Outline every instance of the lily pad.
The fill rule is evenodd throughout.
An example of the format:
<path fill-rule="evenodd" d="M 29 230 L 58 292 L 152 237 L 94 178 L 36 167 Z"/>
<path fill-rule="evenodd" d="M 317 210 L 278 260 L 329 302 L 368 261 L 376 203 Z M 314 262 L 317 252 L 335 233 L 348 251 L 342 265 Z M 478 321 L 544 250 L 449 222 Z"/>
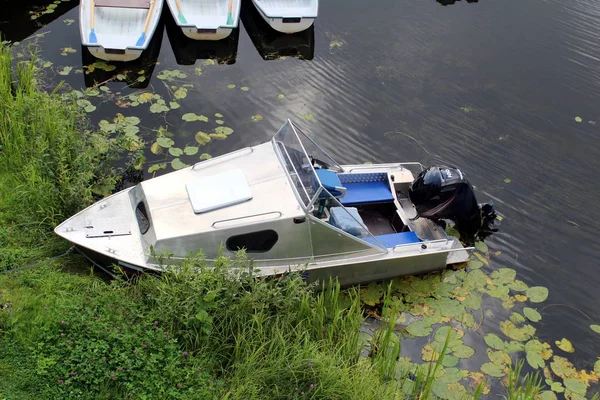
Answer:
<path fill-rule="evenodd" d="M 487 345 L 494 349 L 500 350 L 504 349 L 504 342 L 501 338 L 496 335 L 492 333 L 484 335 L 484 339 Z"/>
<path fill-rule="evenodd" d="M 535 369 L 540 368 L 544 368 L 545 364 L 545 363 L 541 355 L 534 351 L 527 351 L 526 356 L 527 361 L 531 367 Z"/>
<path fill-rule="evenodd" d="M 183 150 L 179 148 L 174 147 L 170 147 L 168 151 L 170 152 L 168 153 L 175 157 L 178 157 L 182 155 L 183 154 Z"/>
<path fill-rule="evenodd" d="M 527 288 L 528 288 L 526 283 L 517 279 L 517 280 L 514 281 L 509 283 L 508 286 L 511 290 L 513 290 L 517 292 L 523 292 L 527 290 Z"/>
<path fill-rule="evenodd" d="M 512 182 L 510 178 L 505 178 L 504 180 L 505 184 L 506 182 L 507 184 Z"/>
<path fill-rule="evenodd" d="M 178 158 L 174 158 L 171 162 L 171 167 L 175 170 L 179 170 L 184 168 L 187 166 Z"/>
<path fill-rule="evenodd" d="M 199 131 L 195 134 L 195 139 L 200 145 L 204 145 L 210 142 L 211 141 L 211 137 L 207 134 L 205 132 Z"/>
<path fill-rule="evenodd" d="M 166 163 L 160 163 L 162 164 L 157 164 L 153 165 L 148 168 L 148 173 L 153 173 L 161 169 L 165 169 L 166 167 Z"/>
<path fill-rule="evenodd" d="M 279 94 L 278 97 L 279 100 L 281 100 L 285 98 L 285 95 L 283 94 Z"/>
<path fill-rule="evenodd" d="M 576 370 L 571 362 L 566 359 L 566 358 L 555 355 L 552 359 L 550 365 L 552 372 L 563 379 L 567 379 L 576 376 Z"/>
<path fill-rule="evenodd" d="M 452 351 L 454 356 L 455 356 L 462 359 L 466 359 L 471 357 L 475 354 L 475 350 L 471 347 L 463 344 L 453 348 Z"/>
<path fill-rule="evenodd" d="M 183 151 L 187 155 L 194 155 L 198 153 L 198 147 L 192 146 L 186 146 Z"/>
<path fill-rule="evenodd" d="M 557 397 L 555 393 L 551 391 L 546 390 L 546 391 L 541 392 L 540 396 L 540 400 L 557 400 Z"/>
<path fill-rule="evenodd" d="M 585 395 L 587 391 L 587 388 L 585 384 L 575 379 L 565 379 L 563 382 L 566 389 L 574 393 L 581 395 Z"/>
<path fill-rule="evenodd" d="M 214 115 L 216 116 L 214 117 L 221 118 L 224 116 L 220 113 L 215 113 Z"/>
<path fill-rule="evenodd" d="M 165 148 L 170 148 L 174 143 L 174 142 L 171 138 L 163 137 L 159 137 L 156 142 L 162 147 Z"/>
<path fill-rule="evenodd" d="M 581 123 L 582 122 L 582 118 L 578 116 L 577 116 L 574 118 L 577 123 Z"/>
<path fill-rule="evenodd" d="M 259 114 L 255 114 L 257 115 L 252 116 L 251 120 L 255 122 L 261 121 L 264 118 Z"/>
<path fill-rule="evenodd" d="M 542 302 L 546 300 L 548 296 L 548 289 L 544 287 L 539 286 L 535 286 L 527 289 L 526 294 L 530 301 L 536 303 Z"/>
<path fill-rule="evenodd" d="M 153 154 L 160 154 L 162 151 L 162 147 L 156 142 L 151 145 L 150 150 Z"/>
<path fill-rule="evenodd" d="M 492 271 L 491 277 L 496 283 L 497 284 L 507 284 L 511 282 L 515 279 L 516 275 L 516 271 L 514 269 L 508 268 L 499 268 L 499 269 L 493 272 Z"/>
<path fill-rule="evenodd" d="M 600 333 L 600 325 L 597 325 L 594 324 L 590 325 L 590 327 L 594 332 L 599 333 Z"/>
<path fill-rule="evenodd" d="M 542 318 L 541 314 L 537 311 L 534 309 L 527 307 L 523 308 L 523 312 L 526 318 L 533 322 L 539 322 Z"/>
<path fill-rule="evenodd" d="M 523 341 L 527 340 L 531 338 L 535 332 L 535 328 L 529 325 L 526 325 L 522 327 L 516 327 L 514 323 L 510 321 L 504 321 L 500 323 L 500 327 L 503 333 L 510 338 L 519 341 Z"/>
<path fill-rule="evenodd" d="M 524 317 L 521 314 L 514 312 L 509 316 L 510 321 L 517 325 L 526 321 Z"/>
<path fill-rule="evenodd" d="M 245 87 L 240 87 L 240 90 L 245 91 L 249 91 L 249 87 L 247 87 L 243 86 Z"/>
<path fill-rule="evenodd" d="M 212 156 L 210 154 L 206 153 L 202 153 L 200 157 L 199 157 L 201 161 L 207 160 L 212 158 Z"/>
<path fill-rule="evenodd" d="M 155 113 L 157 113 L 166 112 L 170 110 L 170 108 L 163 104 L 156 102 L 158 103 L 153 103 L 150 108 L 150 112 Z"/>
<path fill-rule="evenodd" d="M 419 337 L 428 336 L 432 331 L 432 327 L 425 321 L 421 320 L 417 320 L 410 323 L 406 328 L 407 331 L 410 335 Z"/>
<path fill-rule="evenodd" d="M 182 99 L 186 97 L 187 97 L 187 89 L 182 87 L 182 88 L 177 89 L 174 93 L 174 97 L 177 99 Z"/>
<path fill-rule="evenodd" d="M 217 119 L 216 121 L 215 119 L 215 123 L 219 125 L 225 124 L 224 123 L 224 121 L 222 120 Z"/>
<path fill-rule="evenodd" d="M 559 349 L 560 349 L 568 353 L 572 353 L 575 351 L 573 346 L 571 342 L 567 339 L 563 338 L 559 341 L 555 341 L 555 343 Z"/>
<path fill-rule="evenodd" d="M 370 283 L 367 287 L 361 290 L 361 301 L 366 304 L 370 306 L 374 306 L 377 304 L 379 304 L 384 292 L 384 288 L 382 285 L 374 283 Z"/>
<path fill-rule="evenodd" d="M 482 365 L 480 369 L 481 369 L 481 371 L 490 376 L 499 378 L 504 376 L 505 374 L 503 367 L 499 365 L 495 364 L 491 362 L 487 362 Z"/>
<path fill-rule="evenodd" d="M 484 263 L 482 261 L 474 259 L 472 259 L 468 261 L 468 264 L 467 264 L 470 269 L 478 269 L 482 267 L 483 267 Z"/>
<path fill-rule="evenodd" d="M 61 75 L 65 76 L 69 74 L 73 68 L 74 67 L 66 66 L 57 72 Z"/>
<path fill-rule="evenodd" d="M 176 109 L 180 108 L 180 104 L 178 102 L 170 101 L 169 104 L 170 109 Z"/>
<path fill-rule="evenodd" d="M 477 241 L 475 244 L 475 248 L 479 251 L 486 254 L 489 252 L 489 248 L 488 248 L 487 244 L 482 241 Z"/>
<path fill-rule="evenodd" d="M 228 127 L 222 126 L 218 126 L 220 127 L 215 128 L 215 133 L 219 134 L 223 134 L 227 136 L 231 135 L 234 131 L 234 130 Z"/>
<path fill-rule="evenodd" d="M 232 89 L 233 89 L 237 86 L 234 84 L 229 84 L 228 83 L 227 88 Z"/>

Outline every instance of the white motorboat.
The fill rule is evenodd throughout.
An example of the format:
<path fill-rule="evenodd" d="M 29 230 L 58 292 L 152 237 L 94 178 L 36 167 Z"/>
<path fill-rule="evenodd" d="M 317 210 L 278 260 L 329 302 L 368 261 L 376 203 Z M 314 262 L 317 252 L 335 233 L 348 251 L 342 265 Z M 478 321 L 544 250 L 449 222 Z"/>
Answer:
<path fill-rule="evenodd" d="M 443 218 L 453 218 L 458 229 L 475 232 L 482 226 L 482 212 L 467 180 L 460 170 L 452 167 L 433 167 L 426 169 L 419 163 L 403 163 L 339 165 L 289 120 L 268 142 L 197 163 L 192 166 L 151 179 L 107 197 L 66 220 L 55 229 L 56 233 L 74 244 L 97 263 L 114 264 L 133 270 L 162 271 L 159 253 L 170 253 L 169 264 L 176 265 L 191 253 L 202 251 L 209 261 L 218 257 L 220 251 L 232 256 L 243 248 L 263 276 L 271 276 L 295 270 L 304 272 L 310 281 L 336 277 L 342 285 L 347 285 L 442 269 L 448 265 L 467 261 L 471 250 L 454 237 L 447 235 L 439 222 Z"/>

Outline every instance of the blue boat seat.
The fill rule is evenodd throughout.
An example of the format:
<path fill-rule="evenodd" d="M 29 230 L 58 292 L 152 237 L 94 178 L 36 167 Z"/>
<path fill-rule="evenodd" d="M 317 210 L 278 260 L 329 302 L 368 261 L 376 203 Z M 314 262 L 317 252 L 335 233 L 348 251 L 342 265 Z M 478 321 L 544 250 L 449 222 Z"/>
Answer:
<path fill-rule="evenodd" d="M 315 171 L 323 187 L 333 196 L 337 198 L 342 197 L 346 194 L 347 188 L 343 186 L 336 172 L 331 170 L 325 169 L 316 169 Z"/>
<path fill-rule="evenodd" d="M 373 239 L 375 238 L 382 244 L 387 248 L 392 248 L 398 245 L 408 244 L 413 243 L 417 243 L 421 241 L 414 232 L 410 231 L 411 232 L 404 232 L 388 234 L 380 235 L 374 237 L 367 237 L 362 239 L 366 241 L 377 246 L 378 246 L 377 242 Z"/>
<path fill-rule="evenodd" d="M 393 201 L 394 197 L 391 191 L 387 173 L 361 173 L 357 174 L 338 174 L 339 181 L 346 187 L 346 195 L 339 201 L 344 205 L 351 205 L 371 203 L 380 203 Z"/>
<path fill-rule="evenodd" d="M 354 236 L 362 238 L 368 236 L 369 232 L 356 208 L 352 207 L 347 208 L 341 207 L 331 207 L 329 211 L 330 211 L 329 223 L 334 226 Z"/>

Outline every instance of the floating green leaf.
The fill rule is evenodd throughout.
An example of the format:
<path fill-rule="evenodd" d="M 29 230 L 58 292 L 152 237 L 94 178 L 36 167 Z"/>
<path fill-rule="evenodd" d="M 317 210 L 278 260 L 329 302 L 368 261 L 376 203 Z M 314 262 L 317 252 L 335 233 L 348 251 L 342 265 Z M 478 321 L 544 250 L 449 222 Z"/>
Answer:
<path fill-rule="evenodd" d="M 61 48 L 61 55 L 65 56 L 69 54 L 76 53 L 76 50 L 70 47 L 64 47 L 66 48 Z"/>
<path fill-rule="evenodd" d="M 240 87 L 240 90 L 245 91 L 249 91 L 249 87 L 247 87 L 243 86 L 245 87 Z"/>
<path fill-rule="evenodd" d="M 524 317 L 521 314 L 514 312 L 509 316 L 510 321 L 517 325 L 521 323 L 526 321 Z"/>
<path fill-rule="evenodd" d="M 211 155 L 207 153 L 203 153 L 202 155 L 201 153 L 200 160 L 207 160 L 212 158 L 212 156 Z"/>
<path fill-rule="evenodd" d="M 541 318 L 542 318 L 540 313 L 534 309 L 527 307 L 523 308 L 523 312 L 526 318 L 533 322 L 537 322 L 541 320 Z"/>
<path fill-rule="evenodd" d="M 599 333 L 600 333 L 600 325 L 597 325 L 594 324 L 590 325 L 590 327 L 594 332 Z"/>
<path fill-rule="evenodd" d="M 314 115 L 311 113 L 302 114 L 298 113 L 297 115 L 302 118 L 307 120 L 312 121 L 314 120 Z"/>
<path fill-rule="evenodd" d="M 537 303 L 545 301 L 548 296 L 548 289 L 544 287 L 538 286 L 534 286 L 536 287 L 531 287 L 526 290 L 526 294 L 531 302 Z"/>
<path fill-rule="evenodd" d="M 545 364 L 544 360 L 543 359 L 540 354 L 534 351 L 527 351 L 526 353 L 526 357 L 527 361 L 531 367 L 535 369 L 540 368 L 544 368 Z"/>
<path fill-rule="evenodd" d="M 277 96 L 279 100 L 281 100 L 285 98 L 285 95 L 284 94 L 280 94 Z"/>
<path fill-rule="evenodd" d="M 150 108 L 150 112 L 155 113 L 167 112 L 171 109 L 165 105 L 158 102 L 154 103 L 153 103 Z"/>
<path fill-rule="evenodd" d="M 186 167 L 186 163 L 185 165 L 179 158 L 174 158 L 171 162 L 171 167 L 176 170 L 179 170 Z"/>
<path fill-rule="evenodd" d="M 215 113 L 214 115 L 216 116 L 214 117 L 221 118 L 224 116 L 220 113 Z"/>
<path fill-rule="evenodd" d="M 506 353 L 517 353 L 523 351 L 525 347 L 524 347 L 523 343 L 516 341 L 508 341 L 510 342 L 505 342 L 505 349 Z"/>
<path fill-rule="evenodd" d="M 489 249 L 487 245 L 487 244 L 482 241 L 477 241 L 475 244 L 475 248 L 479 251 L 485 254 L 489 253 Z"/>
<path fill-rule="evenodd" d="M 366 304 L 370 306 L 374 306 L 379 303 L 382 296 L 383 296 L 384 290 L 383 286 L 375 283 L 370 283 L 367 287 L 361 290 L 361 301 Z"/>
<path fill-rule="evenodd" d="M 500 327 L 503 333 L 510 338 L 519 341 L 524 341 L 529 339 L 535 332 L 535 328 L 529 325 L 526 325 L 520 328 L 516 327 L 514 323 L 510 321 L 504 321 L 500 323 Z"/>
<path fill-rule="evenodd" d="M 475 350 L 471 347 L 463 344 L 460 345 L 452 348 L 452 351 L 454 355 L 455 356 L 462 359 L 466 359 L 471 357 L 475 354 Z"/>
<path fill-rule="evenodd" d="M 264 118 L 259 114 L 255 114 L 257 115 L 252 116 L 251 120 L 255 122 L 260 121 Z"/>
<path fill-rule="evenodd" d="M 506 182 L 507 184 L 512 182 L 511 179 L 507 178 L 505 178 L 504 180 L 505 184 Z"/>
<path fill-rule="evenodd" d="M 169 150 L 168 150 L 171 155 L 175 157 L 178 157 L 183 154 L 183 150 L 179 148 L 174 147 L 170 147 Z"/>
<path fill-rule="evenodd" d="M 127 136 L 134 136 L 139 132 L 140 128 L 134 125 L 126 125 L 123 129 L 124 134 Z"/>
<path fill-rule="evenodd" d="M 187 74 L 184 73 L 178 70 L 172 70 L 166 69 L 162 71 L 157 75 L 157 78 L 162 80 L 171 81 L 175 80 L 176 78 L 183 79 L 187 77 Z"/>
<path fill-rule="evenodd" d="M 571 342 L 567 339 L 563 338 L 559 341 L 555 341 L 555 343 L 559 349 L 560 349 L 568 353 L 572 353 L 575 351 L 573 346 Z"/>
<path fill-rule="evenodd" d="M 407 331 L 410 335 L 420 337 L 424 336 L 428 336 L 432 331 L 431 325 L 425 321 L 421 320 L 415 320 L 405 327 Z"/>
<path fill-rule="evenodd" d="M 221 134 L 216 133 L 213 133 L 209 134 L 210 138 L 218 140 L 223 140 L 227 138 L 227 135 L 221 133 Z"/>
<path fill-rule="evenodd" d="M 540 400 L 557 400 L 556 394 L 551 391 L 546 390 L 546 391 L 541 392 L 540 396 Z"/>
<path fill-rule="evenodd" d="M 184 149 L 184 153 L 187 155 L 194 155 L 198 153 L 198 147 L 192 146 L 186 146 Z"/>
<path fill-rule="evenodd" d="M 495 364 L 506 366 L 510 365 L 512 361 L 509 355 L 502 350 L 497 350 L 487 349 L 486 352 L 490 361 L 494 363 Z"/>
<path fill-rule="evenodd" d="M 470 293 L 463 302 L 464 306 L 473 310 L 479 310 L 481 306 L 481 297 L 475 293 Z"/>
<path fill-rule="evenodd" d="M 575 379 L 565 379 L 563 382 L 566 389 L 574 393 L 584 396 L 587 392 L 587 388 L 585 384 Z"/>
<path fill-rule="evenodd" d="M 88 88 L 85 90 L 85 94 L 88 96 L 94 97 L 99 95 L 100 93 L 100 91 L 96 88 Z"/>
<path fill-rule="evenodd" d="M 160 145 L 156 142 L 151 145 L 150 150 L 153 154 L 160 154 L 162 151 L 162 149 Z"/>
<path fill-rule="evenodd" d="M 234 84 L 229 84 L 228 83 L 227 88 L 232 89 L 236 87 L 236 85 Z"/>
<path fill-rule="evenodd" d="M 225 122 L 222 120 L 217 120 L 219 119 L 215 120 L 215 123 L 219 124 L 217 125 L 221 125 Z"/>
<path fill-rule="evenodd" d="M 161 169 L 165 169 L 166 167 L 166 163 L 160 163 L 162 164 L 157 164 L 153 165 L 148 168 L 148 173 L 153 173 Z"/>
<path fill-rule="evenodd" d="M 504 349 L 504 343 L 502 339 L 496 335 L 492 333 L 491 333 L 484 335 L 484 339 L 487 345 L 494 349 L 500 350 Z"/>
<path fill-rule="evenodd" d="M 176 109 L 180 108 L 180 104 L 177 102 L 172 101 L 168 103 L 170 104 L 169 105 L 170 109 Z"/>
<path fill-rule="evenodd" d="M 197 115 L 194 113 L 187 113 L 182 116 L 182 119 L 187 122 L 200 121 L 204 122 L 208 122 L 208 118 L 206 116 L 202 115 Z"/>
<path fill-rule="evenodd" d="M 87 66 L 85 66 L 85 68 L 88 72 L 92 72 L 96 69 L 103 70 L 108 72 L 112 71 L 116 69 L 116 66 L 114 65 L 109 64 L 104 61 L 97 61 L 92 64 Z"/>
<path fill-rule="evenodd" d="M 507 284 L 511 282 L 515 279 L 516 275 L 516 271 L 514 269 L 508 268 L 499 268 L 499 269 L 493 272 L 492 271 L 491 277 L 495 282 L 495 283 L 500 285 L 503 284 Z"/>
<path fill-rule="evenodd" d="M 227 136 L 231 135 L 234 131 L 234 130 L 228 127 L 222 126 L 220 126 L 215 129 L 215 133 L 220 134 L 222 134 Z"/>
<path fill-rule="evenodd" d="M 468 261 L 468 267 L 471 269 L 478 269 L 484 266 L 483 262 L 477 259 L 472 259 Z"/>
<path fill-rule="evenodd" d="M 73 68 L 74 67 L 66 66 L 57 72 L 61 75 L 63 75 L 65 76 L 69 74 Z"/>
<path fill-rule="evenodd" d="M 171 138 L 163 137 L 159 137 L 156 142 L 162 147 L 165 148 L 170 148 L 174 143 L 174 142 Z"/>
<path fill-rule="evenodd" d="M 332 49 L 336 47 L 342 47 L 344 43 L 338 40 L 332 40 L 330 43 L 330 49 Z"/>
<path fill-rule="evenodd" d="M 199 67 L 195 67 L 194 71 L 195 75 L 200 76 L 203 74 L 202 69 L 202 68 L 198 66 Z"/>
<path fill-rule="evenodd" d="M 64 23 L 67 25 L 70 25 L 74 23 L 76 21 L 73 19 L 64 19 L 63 22 Z"/>
<path fill-rule="evenodd" d="M 525 291 L 529 288 L 528 287 L 524 282 L 519 280 L 515 280 L 515 281 L 509 283 L 508 286 L 511 290 L 518 291 Z"/>
<path fill-rule="evenodd" d="M 187 89 L 183 87 L 178 89 L 174 92 L 174 97 L 177 99 L 182 99 L 186 97 L 187 95 Z"/>
<path fill-rule="evenodd" d="M 553 392 L 560 393 L 562 393 L 566 390 L 560 382 L 551 382 L 550 384 L 549 382 L 550 388 Z"/>
<path fill-rule="evenodd" d="M 44 67 L 42 68 L 48 68 L 52 66 L 53 64 L 53 63 L 49 61 L 45 61 L 47 62 L 44 62 L 42 66 Z"/>
<path fill-rule="evenodd" d="M 211 141 L 211 137 L 207 134 L 205 132 L 199 131 L 195 134 L 195 139 L 200 145 L 204 145 L 210 142 Z"/>
<path fill-rule="evenodd" d="M 491 362 L 487 362 L 482 365 L 480 369 L 481 369 L 481 371 L 490 376 L 499 378 L 504 376 L 505 374 L 503 367 L 499 365 L 495 364 Z"/>
<path fill-rule="evenodd" d="M 582 118 L 578 116 L 577 117 L 576 115 L 575 120 L 577 123 L 581 123 L 582 122 Z"/>

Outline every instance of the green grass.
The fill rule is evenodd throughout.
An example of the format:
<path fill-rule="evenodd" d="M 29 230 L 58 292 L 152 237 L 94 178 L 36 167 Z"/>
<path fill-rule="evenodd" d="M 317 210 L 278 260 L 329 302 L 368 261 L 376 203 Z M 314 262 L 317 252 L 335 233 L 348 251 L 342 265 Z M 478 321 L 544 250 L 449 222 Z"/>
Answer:
<path fill-rule="evenodd" d="M 52 227 L 114 186 L 116 173 L 109 168 L 118 151 L 118 140 L 86 130 L 85 119 L 69 98 L 42 90 L 36 62 L 19 62 L 14 69 L 9 47 L 1 46 L 0 51 L 0 155 L 0 357 L 0 399 L 118 399 L 374 399 L 433 399 L 432 388 L 440 371 L 445 349 L 437 361 L 406 370 L 397 362 L 401 348 L 388 298 L 384 302 L 384 320 L 390 321 L 370 340 L 369 354 L 365 356 L 360 330 L 364 318 L 357 290 L 342 293 L 335 281 L 322 288 L 307 285 L 297 274 L 273 280 L 256 278 L 243 253 L 236 259 L 219 258 L 214 268 L 207 268 L 201 257 L 189 257 L 180 269 L 168 270 L 161 279 L 143 276 L 131 281 L 119 279 L 109 282 L 92 273 L 80 257 L 70 256 L 48 261 L 42 261 L 63 252 L 69 245 L 52 234 Z M 536 377 L 519 378 L 520 366 L 509 378 L 508 399 L 533 399 L 540 388 Z M 8 273 L 27 264 L 41 261 L 36 267 Z M 482 385 L 467 396 L 476 399 L 482 392 Z M 240 274 L 231 274 L 233 266 Z"/>

